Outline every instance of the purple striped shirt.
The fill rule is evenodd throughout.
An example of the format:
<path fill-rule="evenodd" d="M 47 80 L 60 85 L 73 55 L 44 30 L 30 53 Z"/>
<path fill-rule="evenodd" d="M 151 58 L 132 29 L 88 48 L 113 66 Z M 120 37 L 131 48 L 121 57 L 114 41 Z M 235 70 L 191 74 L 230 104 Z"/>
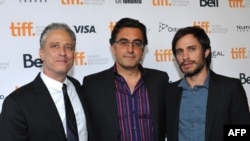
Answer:
<path fill-rule="evenodd" d="M 135 88 L 133 93 L 131 95 L 131 93 L 127 84 L 124 78 L 116 73 L 115 72 L 116 96 L 118 113 L 120 130 L 121 132 L 121 141 L 154 141 L 154 129 L 152 124 L 152 120 L 150 114 L 150 109 L 149 104 L 148 93 L 145 85 L 142 79 L 140 79 Z"/>

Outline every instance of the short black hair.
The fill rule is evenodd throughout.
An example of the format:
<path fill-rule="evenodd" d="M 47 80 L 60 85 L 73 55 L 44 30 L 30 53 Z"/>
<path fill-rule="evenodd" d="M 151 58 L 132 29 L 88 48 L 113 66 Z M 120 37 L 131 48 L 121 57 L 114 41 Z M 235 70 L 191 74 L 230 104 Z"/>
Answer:
<path fill-rule="evenodd" d="M 115 25 L 112 31 L 110 41 L 109 39 L 110 45 L 114 45 L 113 44 L 115 41 L 118 33 L 121 28 L 128 27 L 137 28 L 141 30 L 143 35 L 143 44 L 145 47 L 148 43 L 147 35 L 146 26 L 138 20 L 130 18 L 123 18 L 119 20 Z"/>
<path fill-rule="evenodd" d="M 175 57 L 176 57 L 176 51 L 175 49 L 177 41 L 181 38 L 186 35 L 191 34 L 196 38 L 201 45 L 202 47 L 203 53 L 205 53 L 206 49 L 210 49 L 211 51 L 210 41 L 209 37 L 208 36 L 205 31 L 205 30 L 198 26 L 188 26 L 190 27 L 181 28 L 178 30 L 174 36 L 173 40 L 172 41 L 172 51 Z M 211 52 L 210 53 L 207 57 L 206 60 L 206 62 L 207 67 L 208 69 L 211 63 Z"/>

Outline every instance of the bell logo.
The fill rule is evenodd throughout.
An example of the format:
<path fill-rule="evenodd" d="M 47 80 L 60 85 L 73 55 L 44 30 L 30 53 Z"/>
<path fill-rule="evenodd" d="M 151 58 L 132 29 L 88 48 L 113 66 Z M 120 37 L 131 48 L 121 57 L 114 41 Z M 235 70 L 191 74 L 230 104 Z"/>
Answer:
<path fill-rule="evenodd" d="M 33 22 L 22 22 L 24 23 L 16 22 L 18 23 L 11 22 L 10 29 L 11 31 L 11 35 L 15 37 L 26 36 L 35 36 L 35 32 L 34 34 L 32 31 L 34 27 L 33 26 Z"/>
<path fill-rule="evenodd" d="M 239 76 L 242 84 L 250 84 L 250 77 L 248 75 L 247 77 L 245 73 L 240 73 Z"/>
<path fill-rule="evenodd" d="M 203 7 L 207 6 L 210 7 L 218 7 L 219 6 L 218 1 L 219 0 L 200 0 L 200 6 Z"/>

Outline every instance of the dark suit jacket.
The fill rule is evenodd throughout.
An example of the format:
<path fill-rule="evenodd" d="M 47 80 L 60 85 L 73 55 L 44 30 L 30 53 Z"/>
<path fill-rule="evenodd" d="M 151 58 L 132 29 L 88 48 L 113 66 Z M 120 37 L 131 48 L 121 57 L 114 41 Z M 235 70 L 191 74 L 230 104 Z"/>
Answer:
<path fill-rule="evenodd" d="M 35 79 L 35 80 L 24 86 L 19 88 L 9 95 L 6 98 L 3 103 L 2 110 L 0 117 L 0 140 L 3 141 L 66 141 L 66 138 L 63 126 L 59 114 L 55 105 L 51 97 L 47 88 L 41 78 L 39 73 Z M 80 83 L 76 80 L 71 77 L 67 77 L 74 85 L 79 95 L 80 94 L 81 92 Z M 83 105 L 83 100 L 82 95 L 78 96 Z"/>
<path fill-rule="evenodd" d="M 114 79 L 114 72 L 112 67 L 110 69 L 94 74 L 85 77 L 83 81 L 83 88 L 84 96 L 89 114 L 90 121 L 93 128 L 93 136 L 95 137 L 95 141 L 119 141 L 120 139 L 119 122 L 117 109 L 116 98 L 116 94 L 115 96 L 116 91 Z M 146 69 L 146 74 L 143 78 L 149 94 L 150 108 L 153 124 L 156 132 L 155 133 L 156 137 L 155 141 L 164 141 L 164 90 L 169 78 L 166 72 L 158 71 L 150 69 Z"/>
<path fill-rule="evenodd" d="M 205 137 L 205 141 L 223 141 L 223 126 L 226 124 L 250 124 L 250 117 L 248 103 L 245 91 L 240 81 L 236 79 L 223 76 L 214 73 L 214 72 L 210 71 L 210 75 L 209 84 L 206 114 Z M 166 123 L 167 131 L 167 141 L 178 141 L 178 124 L 180 103 L 181 101 L 182 89 L 181 87 L 177 87 L 181 80 L 176 82 L 169 85 L 169 88 L 167 88 L 166 101 L 167 113 L 166 117 L 167 125 Z"/>

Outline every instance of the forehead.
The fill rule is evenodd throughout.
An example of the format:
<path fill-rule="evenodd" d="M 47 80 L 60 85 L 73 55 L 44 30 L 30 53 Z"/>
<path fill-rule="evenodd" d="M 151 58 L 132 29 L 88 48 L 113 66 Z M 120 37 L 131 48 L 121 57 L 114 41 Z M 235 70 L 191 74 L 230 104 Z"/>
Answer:
<path fill-rule="evenodd" d="M 122 38 L 133 39 L 143 39 L 143 34 L 142 32 L 139 28 L 125 27 L 123 28 L 122 28 L 118 31 L 117 36 L 116 38 L 118 39 Z"/>
<path fill-rule="evenodd" d="M 63 30 L 54 30 L 50 31 L 47 35 L 47 37 L 46 40 L 49 41 L 60 41 L 73 42 L 73 40 L 68 32 L 67 32 Z"/>
<path fill-rule="evenodd" d="M 193 36 L 195 35 L 192 34 L 188 34 L 184 36 L 179 39 L 176 43 L 176 49 L 181 48 L 185 48 L 191 46 L 201 46 L 197 38 Z"/>

